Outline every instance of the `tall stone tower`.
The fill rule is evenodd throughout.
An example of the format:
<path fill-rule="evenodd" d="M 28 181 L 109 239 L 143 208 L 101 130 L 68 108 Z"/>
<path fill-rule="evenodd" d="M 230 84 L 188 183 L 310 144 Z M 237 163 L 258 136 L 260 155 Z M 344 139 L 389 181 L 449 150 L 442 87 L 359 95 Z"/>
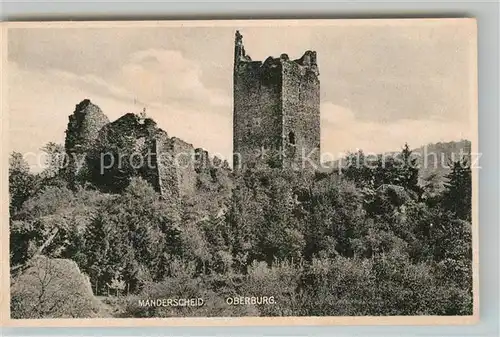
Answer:
<path fill-rule="evenodd" d="M 269 57 L 264 61 L 254 61 L 247 55 L 243 45 L 242 35 L 236 30 L 234 51 L 233 136 L 233 147 L 234 157 L 233 162 L 235 169 L 245 168 L 263 162 L 274 167 L 291 167 L 297 169 L 316 167 L 320 160 L 320 86 L 316 52 L 307 50 L 300 59 L 290 60 L 287 54 L 283 54 L 278 58 Z"/>

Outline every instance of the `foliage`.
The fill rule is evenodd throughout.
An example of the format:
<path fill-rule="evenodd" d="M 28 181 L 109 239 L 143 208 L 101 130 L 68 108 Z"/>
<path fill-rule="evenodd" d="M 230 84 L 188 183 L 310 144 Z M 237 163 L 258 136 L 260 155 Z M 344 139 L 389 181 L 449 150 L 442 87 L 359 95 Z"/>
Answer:
<path fill-rule="evenodd" d="M 13 277 L 11 288 L 11 310 L 13 318 L 74 318 L 97 317 L 103 314 L 103 308 L 93 296 L 90 284 L 84 275 L 80 273 L 76 264 L 70 260 L 52 259 L 40 256 L 33 260 L 26 269 Z"/>
<path fill-rule="evenodd" d="M 453 213 L 456 217 L 467 221 L 471 221 L 472 199 L 472 192 L 471 171 L 469 159 L 467 157 L 463 157 L 452 163 L 452 169 L 447 177 L 448 181 L 446 185 L 447 189 L 444 195 L 443 202 L 445 209 Z"/>
<path fill-rule="evenodd" d="M 21 207 L 23 203 L 35 193 L 37 186 L 37 177 L 29 171 L 29 166 L 21 153 L 14 152 L 10 155 L 9 162 L 9 185 L 10 207 L 11 214 L 16 212 Z"/>
<path fill-rule="evenodd" d="M 126 295 L 106 300 L 118 317 L 222 316 L 383 315 L 467 315 L 472 313 L 472 276 L 471 171 L 465 159 L 454 162 L 444 185 L 439 186 L 430 175 L 422 182 L 412 153 L 406 144 L 400 153 L 389 158 L 378 157 L 368 158 L 362 152 L 348 155 L 350 163 L 340 173 L 313 174 L 264 165 L 233 173 L 224 170 L 199 169 L 196 194 L 181 200 L 163 198 L 138 174 L 121 187 L 119 194 L 109 194 L 82 187 L 72 189 L 43 180 L 37 182 L 19 155 L 13 155 L 10 174 L 11 190 L 11 265 L 29 264 L 40 252 L 52 258 L 72 259 L 88 275 L 94 294 L 99 296 L 116 293 Z M 204 298 L 205 304 L 201 307 L 140 306 L 140 300 L 156 298 Z M 274 297 L 274 304 L 236 306 L 227 304 L 225 299 L 238 296 Z M 26 315 L 26 304 L 31 298 L 27 292 L 17 291 L 13 304 L 20 316 Z M 53 317 L 41 305 L 43 310 L 32 314 Z"/>
<path fill-rule="evenodd" d="M 50 142 L 40 149 L 46 153 L 44 169 L 41 173 L 41 176 L 45 179 L 50 179 L 55 177 L 60 174 L 61 171 L 67 163 L 66 153 L 63 145 L 52 142 Z"/>

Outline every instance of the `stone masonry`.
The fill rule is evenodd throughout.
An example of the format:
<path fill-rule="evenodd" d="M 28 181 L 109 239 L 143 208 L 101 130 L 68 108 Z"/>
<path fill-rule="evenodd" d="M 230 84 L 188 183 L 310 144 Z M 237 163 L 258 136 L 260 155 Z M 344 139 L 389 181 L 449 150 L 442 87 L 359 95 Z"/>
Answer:
<path fill-rule="evenodd" d="M 264 61 L 254 61 L 246 53 L 242 40 L 242 35 L 237 31 L 235 37 L 233 87 L 234 92 L 233 135 L 234 169 L 249 167 L 263 161 L 272 166 L 283 167 L 302 168 L 302 162 L 306 167 L 313 167 L 309 163 L 319 164 L 320 158 L 320 86 L 316 52 L 308 51 L 299 59 L 291 60 L 286 53 L 277 58 L 269 57 Z"/>
<path fill-rule="evenodd" d="M 151 183 L 153 187 L 165 197 L 179 198 L 195 194 L 199 174 L 204 174 L 202 167 L 221 170 L 228 174 L 230 170 L 227 161 L 215 168 L 214 163 L 220 159 L 210 159 L 207 151 L 193 146 L 176 137 L 169 137 L 167 133 L 156 125 L 152 119 L 129 112 L 111 123 L 98 106 L 86 99 L 78 104 L 73 114 L 69 116 L 69 121 L 66 136 L 65 146 L 68 158 L 84 157 L 77 169 L 77 161 L 72 159 L 72 166 L 68 166 L 69 179 L 76 183 L 82 183 L 89 182 L 102 190 L 114 193 L 122 191 L 128 184 L 131 177 L 140 176 Z"/>
<path fill-rule="evenodd" d="M 278 58 L 269 57 L 264 61 L 254 61 L 246 54 L 241 35 L 237 30 L 235 38 L 234 55 L 234 91 L 233 132 L 234 170 L 263 163 L 275 167 L 302 168 L 320 163 L 320 86 L 316 52 L 307 50 L 300 59 L 292 60 L 285 53 Z M 214 166 L 221 161 L 217 158 L 211 159 L 207 152 L 175 137 L 171 137 L 151 119 L 142 114 L 127 113 L 111 123 L 98 106 L 86 99 L 77 105 L 69 120 L 66 133 L 65 148 L 69 159 L 66 171 L 69 180 L 74 184 L 88 182 L 103 190 L 114 193 L 122 191 L 133 176 L 141 176 L 152 184 L 162 195 L 177 198 L 194 194 L 200 181 L 204 181 L 208 173 L 212 180 L 217 176 Z M 217 168 L 225 175 L 230 173 L 229 165 L 225 162 Z M 143 160 L 142 165 L 137 165 L 139 160 Z M 114 161 L 111 166 L 111 157 Z"/>
<path fill-rule="evenodd" d="M 73 178 L 80 174 L 82 167 L 79 166 L 80 158 L 86 156 L 87 152 L 91 149 L 98 134 L 102 127 L 109 123 L 109 119 L 107 117 L 97 105 L 92 104 L 89 99 L 85 99 L 77 104 L 72 115 L 69 116 L 69 120 L 66 132 L 65 147 L 68 157 L 67 167 L 68 178 L 74 183 Z"/>

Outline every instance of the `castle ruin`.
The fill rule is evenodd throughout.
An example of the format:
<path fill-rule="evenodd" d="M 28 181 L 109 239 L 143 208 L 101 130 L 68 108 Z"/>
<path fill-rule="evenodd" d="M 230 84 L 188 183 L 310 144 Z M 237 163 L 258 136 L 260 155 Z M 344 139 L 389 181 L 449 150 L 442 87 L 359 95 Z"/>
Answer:
<path fill-rule="evenodd" d="M 284 53 L 278 58 L 269 57 L 264 61 L 253 61 L 244 48 L 241 34 L 237 31 L 235 36 L 234 57 L 234 89 L 233 134 L 234 170 L 243 169 L 263 163 L 272 167 L 285 168 L 315 168 L 320 160 L 320 86 L 316 52 L 307 50 L 300 59 L 292 60 Z M 221 161 L 216 158 L 210 159 L 206 150 L 198 149 L 177 138 L 168 136 L 152 119 L 146 118 L 144 110 L 141 114 L 127 113 L 111 123 L 98 106 L 86 99 L 77 105 L 69 120 L 65 143 L 65 148 L 69 162 L 66 171 L 68 179 L 73 185 L 88 182 L 101 189 L 113 193 L 123 191 L 133 176 L 141 176 L 163 195 L 175 198 L 192 195 L 196 192 L 200 181 L 213 179 L 220 173 L 227 176 L 230 171 L 227 161 L 220 167 L 214 163 Z M 133 161 L 139 158 L 147 159 L 141 166 L 134 165 Z"/>
<path fill-rule="evenodd" d="M 146 180 L 164 197 L 176 199 L 194 195 L 200 180 L 206 179 L 202 175 L 229 175 L 229 164 L 216 158 L 210 158 L 208 152 L 200 148 L 195 148 L 177 137 L 169 137 L 167 132 L 158 127 L 154 121 L 143 114 L 127 113 L 111 123 L 98 106 L 86 99 L 76 105 L 74 113 L 70 116 L 66 133 L 65 148 L 68 160 L 65 175 L 73 186 L 87 182 L 106 192 L 118 193 L 128 186 L 131 177 L 139 176 Z"/>
<path fill-rule="evenodd" d="M 307 50 L 300 59 L 291 60 L 286 53 L 277 58 L 269 57 L 264 61 L 254 61 L 246 54 L 241 34 L 236 30 L 234 52 L 234 87 L 233 136 L 234 168 L 239 169 L 249 167 L 263 161 L 274 167 L 304 168 L 311 167 L 310 163 L 319 164 L 320 158 L 320 86 L 316 52 Z"/>

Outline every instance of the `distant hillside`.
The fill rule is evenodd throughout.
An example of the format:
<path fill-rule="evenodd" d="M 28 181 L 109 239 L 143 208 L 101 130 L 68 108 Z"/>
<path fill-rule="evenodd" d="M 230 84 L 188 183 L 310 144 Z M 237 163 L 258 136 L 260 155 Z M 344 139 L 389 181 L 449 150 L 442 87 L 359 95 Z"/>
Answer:
<path fill-rule="evenodd" d="M 443 182 L 446 176 L 450 171 L 450 162 L 457 159 L 462 155 L 471 153 L 471 142 L 467 140 L 461 140 L 459 141 L 441 142 L 428 144 L 412 150 L 417 159 L 417 163 L 420 169 L 420 176 L 422 180 L 427 179 L 434 179 Z M 336 161 L 323 164 L 323 171 L 328 172 L 339 166 L 340 159 Z M 397 154 L 397 152 L 389 152 L 384 155 L 389 156 Z"/>
<path fill-rule="evenodd" d="M 459 140 L 461 141 L 456 141 L 441 143 L 429 144 L 413 150 L 416 155 L 418 155 L 418 162 L 420 169 L 421 178 L 425 178 L 433 174 L 437 174 L 442 177 L 450 172 L 450 162 L 455 161 L 465 154 L 470 155 L 471 151 L 471 142 L 467 140 Z"/>

